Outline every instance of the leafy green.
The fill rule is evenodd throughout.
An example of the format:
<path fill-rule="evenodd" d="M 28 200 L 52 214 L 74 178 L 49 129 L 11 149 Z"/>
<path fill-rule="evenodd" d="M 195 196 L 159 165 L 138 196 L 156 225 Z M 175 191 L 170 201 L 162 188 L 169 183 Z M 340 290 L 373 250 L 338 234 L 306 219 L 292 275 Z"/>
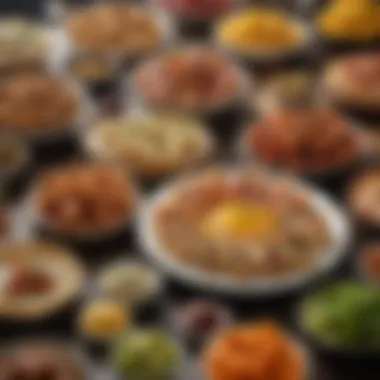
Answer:
<path fill-rule="evenodd" d="M 301 317 L 304 328 L 317 339 L 331 346 L 352 349 L 369 350 L 380 349 L 380 289 L 372 285 L 348 282 L 333 285 L 309 297 L 303 305 Z"/>

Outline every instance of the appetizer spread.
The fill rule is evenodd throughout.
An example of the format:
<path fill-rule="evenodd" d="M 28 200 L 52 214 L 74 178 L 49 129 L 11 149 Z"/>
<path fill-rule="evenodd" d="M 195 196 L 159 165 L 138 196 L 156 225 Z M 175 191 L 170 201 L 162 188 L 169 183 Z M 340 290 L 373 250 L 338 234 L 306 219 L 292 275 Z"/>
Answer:
<path fill-rule="evenodd" d="M 0 100 L 1 104 L 0 113 L 0 130 L 4 130 L 19 134 L 34 134 L 49 133 L 66 128 L 76 122 L 78 115 L 79 106 L 77 97 L 73 90 L 68 87 L 66 83 L 48 74 L 32 73 L 23 73 L 18 75 L 9 77 L 0 81 Z"/>
<path fill-rule="evenodd" d="M 303 329 L 315 340 L 319 342 L 324 346 L 345 351 L 361 351 L 368 352 L 373 351 L 378 352 L 380 348 L 380 335 L 378 327 L 378 323 L 380 316 L 380 292 L 378 286 L 349 282 L 345 282 L 329 286 L 328 288 L 318 291 L 307 299 L 302 305 L 300 318 Z"/>
<path fill-rule="evenodd" d="M 171 338 L 159 330 L 147 329 L 137 329 L 130 332 L 122 336 L 115 344 L 113 352 L 113 362 L 116 368 L 122 376 L 136 380 L 147 380 L 166 379 L 171 377 L 178 368 L 181 358 L 180 350 L 176 343 Z"/>
<path fill-rule="evenodd" d="M 243 150 L 250 155 L 255 156 L 266 163 L 279 167 L 306 174 L 319 174 L 348 167 L 358 159 L 360 153 L 357 135 L 348 123 L 337 114 L 327 109 L 307 108 L 279 111 L 252 125 L 243 136 L 242 140 Z"/>
<path fill-rule="evenodd" d="M 47 378 L 56 378 L 77 380 L 81 380 L 85 379 L 85 372 L 78 360 L 68 350 L 59 348 L 46 344 L 36 344 L 23 345 L 6 351 L 0 355 L 0 379 L 13 379 L 20 378 L 28 380 Z"/>
<path fill-rule="evenodd" d="M 119 303 L 107 300 L 98 300 L 92 302 L 84 307 L 79 316 L 78 327 L 80 332 L 84 338 L 92 341 L 109 342 L 115 339 L 125 332 L 129 325 L 130 321 L 130 317 L 125 308 L 121 305 Z"/>
<path fill-rule="evenodd" d="M 371 0 L 352 0 L 348 1 L 329 1 L 317 17 L 317 27 L 324 38 L 345 42 L 363 42 L 372 41 L 380 36 L 380 30 L 378 22 L 378 16 L 380 9 L 379 5 Z"/>
<path fill-rule="evenodd" d="M 81 263 L 68 252 L 57 246 L 39 243 L 25 243 L 11 244 L 0 247 L 0 318 L 7 318 L 18 321 L 26 321 L 47 318 L 60 311 L 77 298 L 84 285 L 85 273 Z"/>
<path fill-rule="evenodd" d="M 306 374 L 308 370 L 305 355 L 297 344 L 291 340 L 281 328 L 271 322 L 259 322 L 249 325 L 238 325 L 221 332 L 210 344 L 204 353 L 203 358 L 204 369 L 208 379 L 213 380 L 222 380 L 255 379 L 302 380 L 306 378 Z"/>
<path fill-rule="evenodd" d="M 139 115 L 121 117 L 104 121 L 91 130 L 88 142 L 90 150 L 99 158 L 108 161 L 114 162 L 131 171 L 136 175 L 147 178 L 159 178 L 190 167 L 205 159 L 212 149 L 211 137 L 202 124 L 196 120 L 191 119 L 185 116 L 167 115 Z"/>
<path fill-rule="evenodd" d="M 300 24 L 285 13 L 279 10 L 274 10 L 270 8 L 258 8 L 254 7 L 243 10 L 231 15 L 220 21 L 217 27 L 216 32 L 217 39 L 220 44 L 240 54 L 246 55 L 269 56 L 291 52 L 298 49 L 304 44 L 305 38 L 305 33 Z"/>
<path fill-rule="evenodd" d="M 84 8 L 73 13 L 69 18 L 67 24 L 67 30 L 70 38 L 73 42 L 75 46 L 81 50 L 106 54 L 130 56 L 147 52 L 156 47 L 163 40 L 163 33 L 160 26 L 150 13 L 143 9 L 137 8 L 121 2 L 113 2 L 109 3 L 98 3 Z"/>
<path fill-rule="evenodd" d="M 227 60 L 214 51 L 207 48 L 195 46 L 184 50 L 174 51 L 151 59 L 144 63 L 136 72 L 133 80 L 135 88 L 144 101 L 149 105 L 177 110 L 207 110 L 224 106 L 233 102 L 241 95 L 241 78 L 236 67 Z"/>
<path fill-rule="evenodd" d="M 14 71 L 17 69 L 25 69 L 44 66 L 46 57 L 48 52 L 47 40 L 44 35 L 44 30 L 36 23 L 30 20 L 22 18 L 2 18 L 0 21 L 0 70 L 8 71 Z"/>
<path fill-rule="evenodd" d="M 130 221 L 135 207 L 135 197 L 133 185 L 123 171 L 106 166 L 91 164 L 78 164 L 47 173 L 41 180 L 37 187 L 36 196 L 36 211 L 41 220 L 49 229 L 72 236 L 94 236 L 98 233 L 118 229 Z"/>
<path fill-rule="evenodd" d="M 263 171 L 248 169 L 246 170 L 210 170 L 179 182 L 168 189 L 167 195 L 160 198 L 153 208 L 152 217 L 153 232 L 162 249 L 169 258 L 187 266 L 204 272 L 217 274 L 240 280 L 250 280 L 258 278 L 286 276 L 310 270 L 324 260 L 331 245 L 331 236 L 323 216 L 313 204 L 312 195 L 300 189 L 288 179 L 271 175 Z"/>
<path fill-rule="evenodd" d="M 380 104 L 380 53 L 374 52 L 367 52 L 365 53 L 358 53 L 341 58 L 328 65 L 325 71 L 323 86 L 326 93 L 332 102 L 358 109 L 378 111 Z"/>
<path fill-rule="evenodd" d="M 377 227 L 380 225 L 380 170 L 374 169 L 366 172 L 358 176 L 348 187 L 348 199 L 349 205 L 354 214 L 361 222 Z"/>

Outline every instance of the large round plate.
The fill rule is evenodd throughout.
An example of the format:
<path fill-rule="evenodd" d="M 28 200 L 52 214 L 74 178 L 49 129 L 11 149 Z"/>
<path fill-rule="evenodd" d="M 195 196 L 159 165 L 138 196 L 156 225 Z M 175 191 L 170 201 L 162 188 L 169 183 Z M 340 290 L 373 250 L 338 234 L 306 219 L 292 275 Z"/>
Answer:
<path fill-rule="evenodd" d="M 138 232 L 139 240 L 145 254 L 161 269 L 170 276 L 187 285 L 200 289 L 238 296 L 256 296 L 279 295 L 300 289 L 319 277 L 333 270 L 341 263 L 348 251 L 351 234 L 351 226 L 345 214 L 340 208 L 330 197 L 314 188 L 296 180 L 295 185 L 302 191 L 309 192 L 311 201 L 324 218 L 332 237 L 332 243 L 324 259 L 312 269 L 294 274 L 294 273 L 276 278 L 272 276 L 258 278 L 250 280 L 239 280 L 220 275 L 213 274 L 188 266 L 174 259 L 165 252 L 165 248 L 161 246 L 155 232 L 153 215 L 158 204 L 166 198 L 170 197 L 178 182 L 170 183 L 159 190 L 146 202 L 141 210 L 138 220 Z"/>

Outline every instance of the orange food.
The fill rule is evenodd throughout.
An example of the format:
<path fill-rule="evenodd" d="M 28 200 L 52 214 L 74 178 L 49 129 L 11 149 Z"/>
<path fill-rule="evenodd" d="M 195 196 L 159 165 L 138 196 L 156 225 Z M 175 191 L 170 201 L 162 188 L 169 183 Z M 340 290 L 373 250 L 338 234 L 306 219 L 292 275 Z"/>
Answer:
<path fill-rule="evenodd" d="M 264 322 L 252 325 L 246 325 L 235 327 L 223 333 L 213 341 L 211 345 L 206 351 L 204 358 L 204 366 L 206 374 L 210 380 L 301 380 L 304 376 L 305 371 L 304 364 L 304 359 L 299 349 L 286 335 L 278 326 L 272 323 Z"/>
<path fill-rule="evenodd" d="M 134 204 L 133 185 L 128 177 L 121 170 L 105 166 L 78 164 L 49 173 L 42 178 L 37 194 L 37 203 L 39 211 L 44 218 L 55 226 L 58 230 L 76 234 L 107 230 L 107 229 L 130 219 Z"/>
<path fill-rule="evenodd" d="M 10 77 L 1 82 L 0 87 L 0 129 L 20 133 L 48 132 L 63 128 L 71 125 L 75 122 L 78 115 L 79 109 L 77 96 L 71 88 L 63 81 L 53 77 L 48 74 L 34 73 L 24 73 L 19 75 Z"/>

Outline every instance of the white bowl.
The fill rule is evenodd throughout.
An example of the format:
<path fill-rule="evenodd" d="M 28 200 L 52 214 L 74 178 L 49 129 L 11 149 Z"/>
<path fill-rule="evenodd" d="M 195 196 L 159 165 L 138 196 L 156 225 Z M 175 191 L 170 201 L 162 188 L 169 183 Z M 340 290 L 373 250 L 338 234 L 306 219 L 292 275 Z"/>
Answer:
<path fill-rule="evenodd" d="M 301 191 L 305 191 L 310 194 L 312 203 L 324 218 L 331 235 L 332 243 L 324 258 L 312 268 L 301 272 L 287 274 L 281 277 L 265 276 L 250 280 L 239 280 L 223 275 L 214 274 L 188 266 L 174 259 L 165 252 L 165 248 L 160 245 L 155 229 L 153 215 L 158 205 L 173 192 L 173 183 L 169 183 L 154 194 L 152 198 L 145 203 L 138 218 L 138 237 L 143 250 L 149 258 L 165 272 L 177 280 L 195 288 L 242 297 L 257 296 L 279 295 L 300 289 L 319 277 L 337 268 L 347 254 L 351 236 L 351 227 L 345 214 L 333 201 L 330 197 L 318 191 L 313 187 L 294 180 L 296 185 Z"/>

